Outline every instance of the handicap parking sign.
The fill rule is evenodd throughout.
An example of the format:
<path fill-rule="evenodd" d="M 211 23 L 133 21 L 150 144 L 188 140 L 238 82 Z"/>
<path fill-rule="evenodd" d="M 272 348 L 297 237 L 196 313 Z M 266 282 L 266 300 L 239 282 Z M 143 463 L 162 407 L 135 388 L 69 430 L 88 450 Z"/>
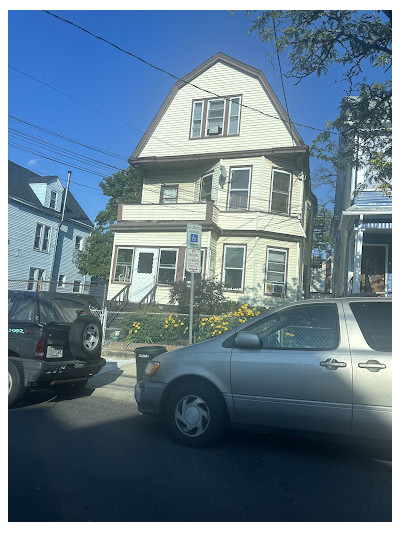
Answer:
<path fill-rule="evenodd" d="M 201 225 L 189 224 L 187 224 L 187 247 L 196 248 L 200 248 L 201 244 L 201 239 L 202 229 Z"/>

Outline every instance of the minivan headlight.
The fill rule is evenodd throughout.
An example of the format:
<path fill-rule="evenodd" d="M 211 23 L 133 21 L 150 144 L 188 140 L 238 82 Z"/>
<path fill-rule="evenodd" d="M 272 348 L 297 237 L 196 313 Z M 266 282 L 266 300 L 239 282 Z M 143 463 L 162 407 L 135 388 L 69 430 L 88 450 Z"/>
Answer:
<path fill-rule="evenodd" d="M 155 375 L 158 370 L 159 366 L 160 366 L 159 362 L 154 362 L 152 361 L 148 363 L 145 369 L 145 375 L 150 377 Z"/>

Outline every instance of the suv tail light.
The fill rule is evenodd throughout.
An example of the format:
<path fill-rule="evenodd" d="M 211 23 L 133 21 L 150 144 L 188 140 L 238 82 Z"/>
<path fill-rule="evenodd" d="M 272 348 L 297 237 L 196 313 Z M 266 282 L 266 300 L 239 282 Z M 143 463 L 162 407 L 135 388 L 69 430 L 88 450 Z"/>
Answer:
<path fill-rule="evenodd" d="M 45 339 L 39 339 L 41 340 L 37 341 L 35 349 L 35 353 L 34 358 L 38 359 L 42 359 L 45 355 L 46 349 L 47 348 Z"/>

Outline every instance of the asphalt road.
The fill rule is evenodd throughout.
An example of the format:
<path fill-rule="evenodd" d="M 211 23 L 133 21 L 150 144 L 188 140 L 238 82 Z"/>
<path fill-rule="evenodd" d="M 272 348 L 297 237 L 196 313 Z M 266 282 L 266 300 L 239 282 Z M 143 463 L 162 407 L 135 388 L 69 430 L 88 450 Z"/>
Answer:
<path fill-rule="evenodd" d="M 193 449 L 176 444 L 171 441 L 159 421 L 138 414 L 134 397 L 135 365 L 109 362 L 105 371 L 91 379 L 85 395 L 69 399 L 58 398 L 51 390 L 29 394 L 23 403 L 9 411 L 9 522 L 208 522 L 352 522 L 391 521 L 391 458 L 387 451 L 348 443 L 333 443 L 326 439 L 274 433 L 249 433 L 235 430 L 215 448 Z"/>

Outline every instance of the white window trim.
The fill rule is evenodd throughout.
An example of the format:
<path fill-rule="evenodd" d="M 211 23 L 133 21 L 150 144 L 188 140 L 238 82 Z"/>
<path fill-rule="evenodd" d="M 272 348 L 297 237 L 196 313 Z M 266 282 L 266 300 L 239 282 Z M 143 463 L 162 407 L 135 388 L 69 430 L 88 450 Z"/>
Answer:
<path fill-rule="evenodd" d="M 246 245 L 237 245 L 231 244 L 233 245 L 225 245 L 223 253 L 224 254 L 223 261 L 223 274 L 222 278 L 223 288 L 224 291 L 235 292 L 239 292 L 237 291 L 243 292 L 244 288 L 245 261 L 246 261 Z M 241 285 L 240 289 L 238 288 L 229 288 L 225 287 L 226 259 L 226 250 L 229 248 L 236 248 L 234 249 L 240 248 L 244 250 L 243 255 L 243 259 L 242 268 L 236 267 L 228 267 L 229 269 L 234 270 L 241 270 L 242 274 L 241 281 Z"/>
<path fill-rule="evenodd" d="M 269 211 L 278 214 L 290 214 L 291 208 L 290 203 L 291 197 L 292 181 L 293 181 L 292 177 L 292 173 L 289 172 L 285 170 L 277 168 L 273 168 L 272 173 L 272 181 L 271 185 L 270 196 Z M 280 211 L 272 211 L 272 203 L 274 188 L 274 180 L 275 172 L 278 172 L 289 175 L 289 186 L 287 196 L 288 194 L 288 203 L 287 210 L 286 212 Z M 280 191 L 275 191 L 280 194 L 286 194 Z"/>
<path fill-rule="evenodd" d="M 67 277 L 66 274 L 59 274 L 58 280 L 57 283 L 57 287 L 60 288 L 65 288 L 66 286 Z M 59 279 L 62 278 L 61 280 Z"/>
<path fill-rule="evenodd" d="M 264 290 L 264 294 L 274 296 L 281 296 L 275 293 L 267 291 L 267 284 L 278 285 L 283 285 L 283 289 L 282 296 L 286 294 L 287 290 L 287 278 L 288 256 L 288 250 L 286 249 L 274 247 L 267 247 L 266 264 L 265 271 Z M 284 274 L 284 280 L 283 284 L 278 282 L 268 282 L 267 279 L 269 259 L 269 255 L 270 251 L 276 251 L 281 253 L 285 253 L 285 266 L 283 274 Z M 276 272 L 281 273 L 282 272 Z"/>
<path fill-rule="evenodd" d="M 80 235 L 75 235 L 75 239 L 74 248 L 75 251 L 82 251 L 83 247 L 84 239 L 84 237 Z M 80 239 L 79 246 L 79 247 L 76 246 L 77 240 L 78 239 Z"/>
<path fill-rule="evenodd" d="M 115 257 L 115 261 L 114 270 L 112 278 L 112 283 L 130 283 L 132 280 L 133 266 L 135 254 L 135 248 L 131 247 L 118 247 L 117 249 L 116 247 Z M 128 280 L 124 275 L 123 279 L 121 279 L 122 275 L 119 275 L 119 279 L 116 279 L 116 272 L 118 264 L 118 255 L 120 250 L 131 250 L 132 252 L 132 257 L 131 264 L 129 265 L 125 263 L 125 267 L 131 268 L 130 269 L 129 276 Z"/>
<path fill-rule="evenodd" d="M 252 167 L 248 166 L 250 167 L 232 167 L 230 170 L 229 184 L 228 197 L 228 203 L 227 210 L 230 211 L 246 211 L 249 209 L 250 199 L 250 191 L 252 176 Z M 234 191 L 243 191 L 247 190 L 247 203 L 246 208 L 240 209 L 232 209 L 231 206 L 231 194 L 232 186 L 231 188 L 232 180 L 232 175 L 234 170 L 249 170 L 249 176 L 248 185 L 247 189 L 234 189 Z"/>
<path fill-rule="evenodd" d="M 205 175 L 201 177 L 200 192 L 200 202 L 205 203 L 207 202 L 207 200 L 203 200 L 202 197 L 203 186 L 204 178 L 210 177 L 211 175 L 211 201 L 213 198 L 213 178 L 214 176 L 212 171 L 211 173 L 205 174 Z"/>
<path fill-rule="evenodd" d="M 77 294 L 82 294 L 84 291 L 84 284 L 82 280 L 74 280 L 73 282 L 72 289 L 72 293 Z M 74 289 L 77 285 L 79 282 L 79 291 L 74 291 Z"/>
<path fill-rule="evenodd" d="M 226 98 L 216 98 L 208 100 L 207 104 L 206 125 L 205 132 L 205 136 L 206 138 L 213 137 L 218 137 L 223 136 L 226 117 Z M 207 131 L 209 128 L 209 123 L 208 125 L 209 119 L 209 115 L 210 105 L 212 102 L 216 102 L 218 101 L 222 101 L 224 105 L 222 118 L 222 122 L 221 133 L 217 134 L 208 134 Z"/>
<path fill-rule="evenodd" d="M 39 284 L 46 280 L 46 271 L 47 270 L 36 267 L 30 267 L 29 272 L 29 274 L 27 290 L 32 292 L 45 289 L 44 288 L 44 286 L 40 288 Z M 31 276 L 31 271 L 35 271 L 33 273 L 33 278 L 29 277 Z M 40 271 L 42 271 L 42 275 L 40 277 L 39 274 Z M 29 284 L 32 284 L 32 288 L 29 288 Z"/>
<path fill-rule="evenodd" d="M 239 133 L 240 124 L 241 116 L 241 103 L 242 99 L 241 96 L 234 96 L 230 98 L 229 97 L 228 114 L 228 121 L 227 136 L 231 136 L 240 134 Z M 239 111 L 237 117 L 238 117 L 237 132 L 233 133 L 229 133 L 231 120 L 231 108 L 232 100 L 233 100 L 238 98 L 239 102 Z"/>
<path fill-rule="evenodd" d="M 178 256 L 179 250 L 176 248 L 160 248 L 159 252 L 159 256 L 157 272 L 157 284 L 161 285 L 162 286 L 171 286 L 168 284 L 159 282 L 159 273 L 160 267 L 164 269 L 173 270 L 173 268 L 172 267 L 164 266 L 161 265 L 161 257 L 162 251 L 174 251 L 175 253 L 174 277 L 174 279 L 173 284 L 176 280 L 177 270 L 177 266 Z"/>
<path fill-rule="evenodd" d="M 51 226 L 46 226 L 45 224 L 37 222 L 35 231 L 33 248 L 35 251 L 39 251 L 45 253 L 49 253 L 50 249 L 52 230 Z M 48 244 L 47 249 L 43 249 L 43 245 L 44 239 L 45 228 L 48 228 L 49 232 L 48 233 L 48 240 L 47 238 Z M 39 240 L 39 246 L 35 248 L 35 243 L 37 230 L 38 226 L 41 226 Z"/>
<path fill-rule="evenodd" d="M 204 100 L 194 100 L 192 106 L 192 117 L 190 133 L 190 138 L 193 139 L 198 139 L 202 137 L 203 124 L 204 104 Z M 200 132 L 199 136 L 193 136 L 194 115 L 195 105 L 200 103 L 201 105 L 201 111 L 200 128 Z"/>
<path fill-rule="evenodd" d="M 49 207 L 51 209 L 57 210 L 57 207 L 58 195 L 57 191 L 52 190 L 51 192 L 50 190 Z M 54 202 L 54 207 L 52 207 L 52 195 L 55 195 Z"/>

